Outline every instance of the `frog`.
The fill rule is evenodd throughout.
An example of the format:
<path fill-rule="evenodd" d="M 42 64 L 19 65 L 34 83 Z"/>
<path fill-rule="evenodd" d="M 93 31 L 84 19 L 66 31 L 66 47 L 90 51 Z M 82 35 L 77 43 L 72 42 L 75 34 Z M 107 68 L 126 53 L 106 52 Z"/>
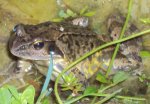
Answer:
<path fill-rule="evenodd" d="M 52 22 L 50 21 L 37 24 L 19 24 L 15 26 L 13 31 L 10 37 L 9 44 L 9 49 L 11 54 L 19 58 L 19 60 L 27 61 L 31 63 L 30 68 L 35 67 L 44 75 L 46 76 L 47 68 L 50 63 L 50 50 L 53 54 L 54 69 L 52 75 L 51 80 L 55 81 L 58 76 L 62 71 L 65 68 L 72 62 L 79 58 L 93 49 L 97 47 L 112 41 L 118 39 L 125 19 L 121 16 L 114 15 L 107 19 L 108 23 L 107 22 L 108 33 L 112 35 L 108 36 L 95 33 L 92 29 L 88 27 L 88 19 L 81 18 L 72 21 Z M 112 56 L 113 52 L 116 47 L 112 46 L 109 47 L 99 51 L 83 60 L 78 64 L 65 73 L 66 75 L 70 73 L 74 73 L 74 76 L 78 78 L 79 82 L 85 82 L 100 71 L 105 74 Z M 114 62 L 113 66 L 111 70 L 114 73 L 120 70 L 129 70 L 137 68 L 141 65 L 142 61 L 140 55 L 139 57 L 139 52 L 141 49 L 140 39 L 134 38 L 136 39 L 131 40 L 121 43 L 119 51 Z M 129 24 L 127 28 L 126 35 L 127 36 L 139 29 L 134 25 Z M 22 71 L 23 69 L 22 65 L 17 65 Z M 64 83 L 63 77 L 58 83 Z"/>

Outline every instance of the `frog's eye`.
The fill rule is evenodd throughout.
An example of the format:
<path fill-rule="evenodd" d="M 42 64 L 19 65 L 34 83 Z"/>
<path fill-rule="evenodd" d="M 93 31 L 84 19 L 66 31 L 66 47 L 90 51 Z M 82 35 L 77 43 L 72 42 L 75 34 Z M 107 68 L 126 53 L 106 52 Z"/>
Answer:
<path fill-rule="evenodd" d="M 38 41 L 33 44 L 34 49 L 39 50 L 43 48 L 44 46 L 44 42 L 40 41 Z"/>

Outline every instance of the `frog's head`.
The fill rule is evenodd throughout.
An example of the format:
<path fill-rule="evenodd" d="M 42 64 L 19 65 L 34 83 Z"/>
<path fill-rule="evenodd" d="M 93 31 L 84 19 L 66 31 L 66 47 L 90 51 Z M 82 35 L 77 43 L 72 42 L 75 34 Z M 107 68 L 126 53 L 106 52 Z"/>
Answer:
<path fill-rule="evenodd" d="M 51 39 L 49 38 L 53 36 L 51 36 L 52 34 L 53 35 L 49 28 L 47 30 L 48 26 L 52 23 L 48 23 L 42 27 L 39 25 L 27 25 L 19 24 L 15 26 L 10 39 L 9 44 L 9 48 L 12 54 L 16 56 L 24 59 L 37 60 L 48 60 L 49 58 L 50 49 L 52 52 L 53 50 L 54 56 L 53 54 L 54 58 L 58 58 L 63 57 L 63 53 L 61 51 L 57 46 L 55 43 L 55 38 Z M 46 35 L 50 35 L 50 36 L 48 36 Z"/>

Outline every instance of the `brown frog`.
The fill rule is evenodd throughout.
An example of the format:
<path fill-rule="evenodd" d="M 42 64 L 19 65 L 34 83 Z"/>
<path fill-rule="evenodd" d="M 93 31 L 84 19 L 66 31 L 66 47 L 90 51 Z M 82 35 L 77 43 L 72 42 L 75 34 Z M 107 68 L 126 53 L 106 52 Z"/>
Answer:
<path fill-rule="evenodd" d="M 46 22 L 35 25 L 29 25 L 19 24 L 15 26 L 13 34 L 11 36 L 9 44 L 9 48 L 12 54 L 22 59 L 24 59 L 24 61 L 30 61 L 34 67 L 38 68 L 42 74 L 46 75 L 47 69 L 47 67 L 49 63 L 49 56 L 50 50 L 53 51 L 54 67 L 53 75 L 52 76 L 52 80 L 55 80 L 59 73 L 71 62 L 80 57 L 91 50 L 97 47 L 110 41 L 112 40 L 108 37 L 101 35 L 99 35 L 92 31 L 91 29 L 87 28 L 83 22 L 88 21 L 80 19 L 83 21 L 81 21 L 73 20 L 74 22 L 67 22 L 66 21 L 58 23 L 59 22 Z M 109 47 L 92 55 L 81 62 L 73 68 L 68 72 L 65 74 L 72 72 L 80 81 L 84 81 L 92 76 L 97 72 L 101 70 L 103 72 L 105 72 L 107 68 L 113 52 L 114 47 Z M 127 69 L 137 68 L 141 63 L 141 59 L 138 55 L 140 48 L 141 50 L 138 39 L 134 39 L 129 41 L 128 41 L 121 44 L 120 49 L 114 63 L 112 70 L 114 72 L 118 70 L 124 70 L 122 69 L 129 70 Z M 115 36 L 116 38 L 120 33 L 121 29 L 123 25 L 124 19 L 121 17 L 116 18 L 116 16 L 112 16 L 112 17 L 108 19 L 108 29 L 110 33 L 113 40 Z M 132 31 L 132 25 L 129 25 L 126 32 L 129 36 Z M 63 83 L 63 79 L 61 79 L 59 83 Z M 134 47 L 137 50 L 133 52 Z M 118 18 L 120 18 L 119 22 Z M 75 22 L 75 21 L 77 21 L 78 23 Z M 125 49 L 123 48 L 126 47 Z M 23 67 L 18 67 L 21 68 Z"/>

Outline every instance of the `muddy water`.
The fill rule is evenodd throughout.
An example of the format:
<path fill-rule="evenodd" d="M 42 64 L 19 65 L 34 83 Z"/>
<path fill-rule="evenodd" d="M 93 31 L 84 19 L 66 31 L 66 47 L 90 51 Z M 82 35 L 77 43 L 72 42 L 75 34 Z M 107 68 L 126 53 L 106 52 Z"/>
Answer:
<path fill-rule="evenodd" d="M 0 61 L 1 59 L 0 67 L 0 71 L 4 71 L 6 69 L 5 68 L 12 59 L 10 58 L 9 53 L 7 47 L 7 42 L 9 38 L 10 34 L 10 33 L 15 25 L 16 24 L 21 23 L 30 24 L 34 24 L 42 22 L 51 20 L 57 17 L 58 17 L 58 13 L 61 8 L 62 10 L 62 6 L 64 3 L 67 7 L 76 12 L 79 13 L 81 9 L 82 9 L 86 6 L 88 6 L 89 10 L 96 11 L 96 14 L 92 17 L 90 17 L 91 25 L 93 29 L 93 30 L 100 34 L 107 34 L 106 31 L 106 27 L 103 25 L 109 15 L 119 11 L 120 12 L 125 16 L 127 12 L 127 8 L 128 4 L 127 0 L 64 0 L 62 3 L 62 0 L 0 0 Z M 150 0 L 134 0 L 131 16 L 131 21 L 134 22 L 141 31 L 150 28 L 150 24 L 148 25 L 144 24 L 140 22 L 140 18 L 150 18 Z M 144 69 L 148 76 L 149 74 L 150 76 L 150 66 L 149 61 L 150 63 L 150 58 L 143 58 Z M 149 50 L 150 50 L 150 43 L 149 38 L 150 40 L 150 35 L 148 35 L 143 37 L 144 39 L 143 43 L 144 45 L 144 49 Z"/>

